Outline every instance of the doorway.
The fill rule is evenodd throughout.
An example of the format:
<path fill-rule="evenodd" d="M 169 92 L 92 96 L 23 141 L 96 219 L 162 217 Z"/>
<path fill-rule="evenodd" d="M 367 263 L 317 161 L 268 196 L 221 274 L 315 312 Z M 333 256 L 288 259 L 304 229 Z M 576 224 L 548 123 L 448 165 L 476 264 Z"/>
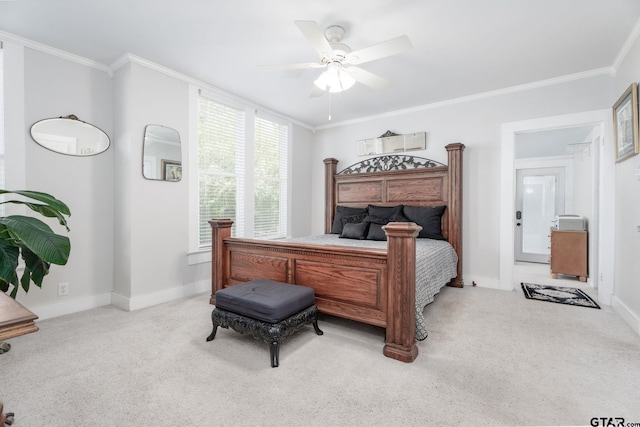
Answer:
<path fill-rule="evenodd" d="M 610 296 L 613 292 L 613 262 L 600 251 L 601 246 L 607 248 L 612 245 L 613 228 L 610 192 L 598 190 L 611 187 L 612 173 L 606 166 L 613 161 L 611 151 L 603 139 L 604 135 L 612 132 L 610 110 L 598 110 L 594 111 L 508 123 L 502 125 L 501 167 L 500 250 L 500 288 L 507 290 L 520 289 L 518 268 L 533 266 L 543 272 L 535 277 L 558 285 L 559 279 L 554 283 L 549 273 L 548 265 L 515 261 L 516 165 L 523 158 L 544 159 L 549 157 L 538 153 L 543 145 L 550 149 L 559 148 L 560 144 L 555 143 L 543 144 L 520 144 L 520 138 L 540 132 L 548 132 L 552 134 L 559 130 L 587 126 L 593 129 L 588 140 L 571 142 L 572 147 L 562 147 L 562 152 L 565 157 L 571 155 L 578 170 L 566 173 L 567 180 L 574 176 L 575 189 L 565 193 L 565 213 L 589 212 L 589 268 L 590 274 L 587 285 L 597 287 L 599 300 L 604 304 L 610 304 Z M 586 180 L 580 180 L 579 175 L 584 167 L 592 168 L 590 178 Z M 582 150 L 585 146 L 590 148 L 586 155 L 582 156 Z M 588 199 L 583 196 L 590 195 Z"/>
<path fill-rule="evenodd" d="M 565 167 L 545 167 L 541 168 L 516 168 L 516 190 L 515 235 L 515 262 L 528 262 L 548 264 L 550 255 L 549 240 L 549 230 L 556 215 L 565 214 Z"/>

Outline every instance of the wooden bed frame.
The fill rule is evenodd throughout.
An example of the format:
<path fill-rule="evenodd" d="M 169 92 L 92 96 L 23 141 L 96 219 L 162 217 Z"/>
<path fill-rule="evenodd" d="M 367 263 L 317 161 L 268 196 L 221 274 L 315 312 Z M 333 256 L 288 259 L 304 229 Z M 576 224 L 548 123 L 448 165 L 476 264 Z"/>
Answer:
<path fill-rule="evenodd" d="M 225 287 L 260 278 L 313 287 L 319 312 L 386 328 L 384 355 L 405 362 L 412 362 L 417 356 L 415 302 L 415 240 L 420 228 L 413 223 L 390 223 L 385 226 L 388 242 L 388 250 L 333 246 L 323 246 L 281 241 L 271 241 L 230 237 L 233 221 L 226 219 L 214 219 L 209 222 L 212 228 L 212 288 L 210 303 L 215 305 L 215 292 Z M 336 173 L 338 160 L 325 158 L 325 232 L 330 234 L 336 206 L 365 207 L 369 204 L 384 206 L 404 205 L 421 206 L 447 205 L 441 221 L 443 236 L 451 243 L 458 256 L 457 277 L 450 282 L 449 286 L 462 287 L 462 161 L 463 143 L 447 144 L 448 165 L 423 168 L 357 173 Z"/>

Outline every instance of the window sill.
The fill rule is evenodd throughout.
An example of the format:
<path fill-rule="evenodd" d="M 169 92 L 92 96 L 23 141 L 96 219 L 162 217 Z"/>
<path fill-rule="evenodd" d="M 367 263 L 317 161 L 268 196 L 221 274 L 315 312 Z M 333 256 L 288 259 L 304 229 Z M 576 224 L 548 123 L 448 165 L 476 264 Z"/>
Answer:
<path fill-rule="evenodd" d="M 192 252 L 187 253 L 187 265 L 194 265 L 206 263 L 211 263 L 211 248 Z"/>

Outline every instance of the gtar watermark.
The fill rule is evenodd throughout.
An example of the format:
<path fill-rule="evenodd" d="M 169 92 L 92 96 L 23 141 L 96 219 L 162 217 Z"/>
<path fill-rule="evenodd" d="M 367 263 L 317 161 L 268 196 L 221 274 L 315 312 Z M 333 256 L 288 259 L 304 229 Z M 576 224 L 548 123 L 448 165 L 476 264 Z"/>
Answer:
<path fill-rule="evenodd" d="M 624 417 L 595 417 L 590 419 L 590 425 L 594 427 L 640 427 L 640 422 L 626 422 Z"/>

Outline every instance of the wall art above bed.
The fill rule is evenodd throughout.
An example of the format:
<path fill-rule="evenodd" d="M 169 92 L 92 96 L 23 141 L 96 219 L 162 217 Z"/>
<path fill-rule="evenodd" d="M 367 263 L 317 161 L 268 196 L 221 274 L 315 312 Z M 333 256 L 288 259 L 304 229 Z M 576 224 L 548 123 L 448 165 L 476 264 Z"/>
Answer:
<path fill-rule="evenodd" d="M 357 152 L 358 156 L 363 156 L 388 153 L 394 153 L 417 150 L 422 150 L 426 149 L 426 132 L 421 132 L 405 134 L 398 134 L 389 130 L 382 135 L 376 138 L 361 140 L 357 141 Z"/>

